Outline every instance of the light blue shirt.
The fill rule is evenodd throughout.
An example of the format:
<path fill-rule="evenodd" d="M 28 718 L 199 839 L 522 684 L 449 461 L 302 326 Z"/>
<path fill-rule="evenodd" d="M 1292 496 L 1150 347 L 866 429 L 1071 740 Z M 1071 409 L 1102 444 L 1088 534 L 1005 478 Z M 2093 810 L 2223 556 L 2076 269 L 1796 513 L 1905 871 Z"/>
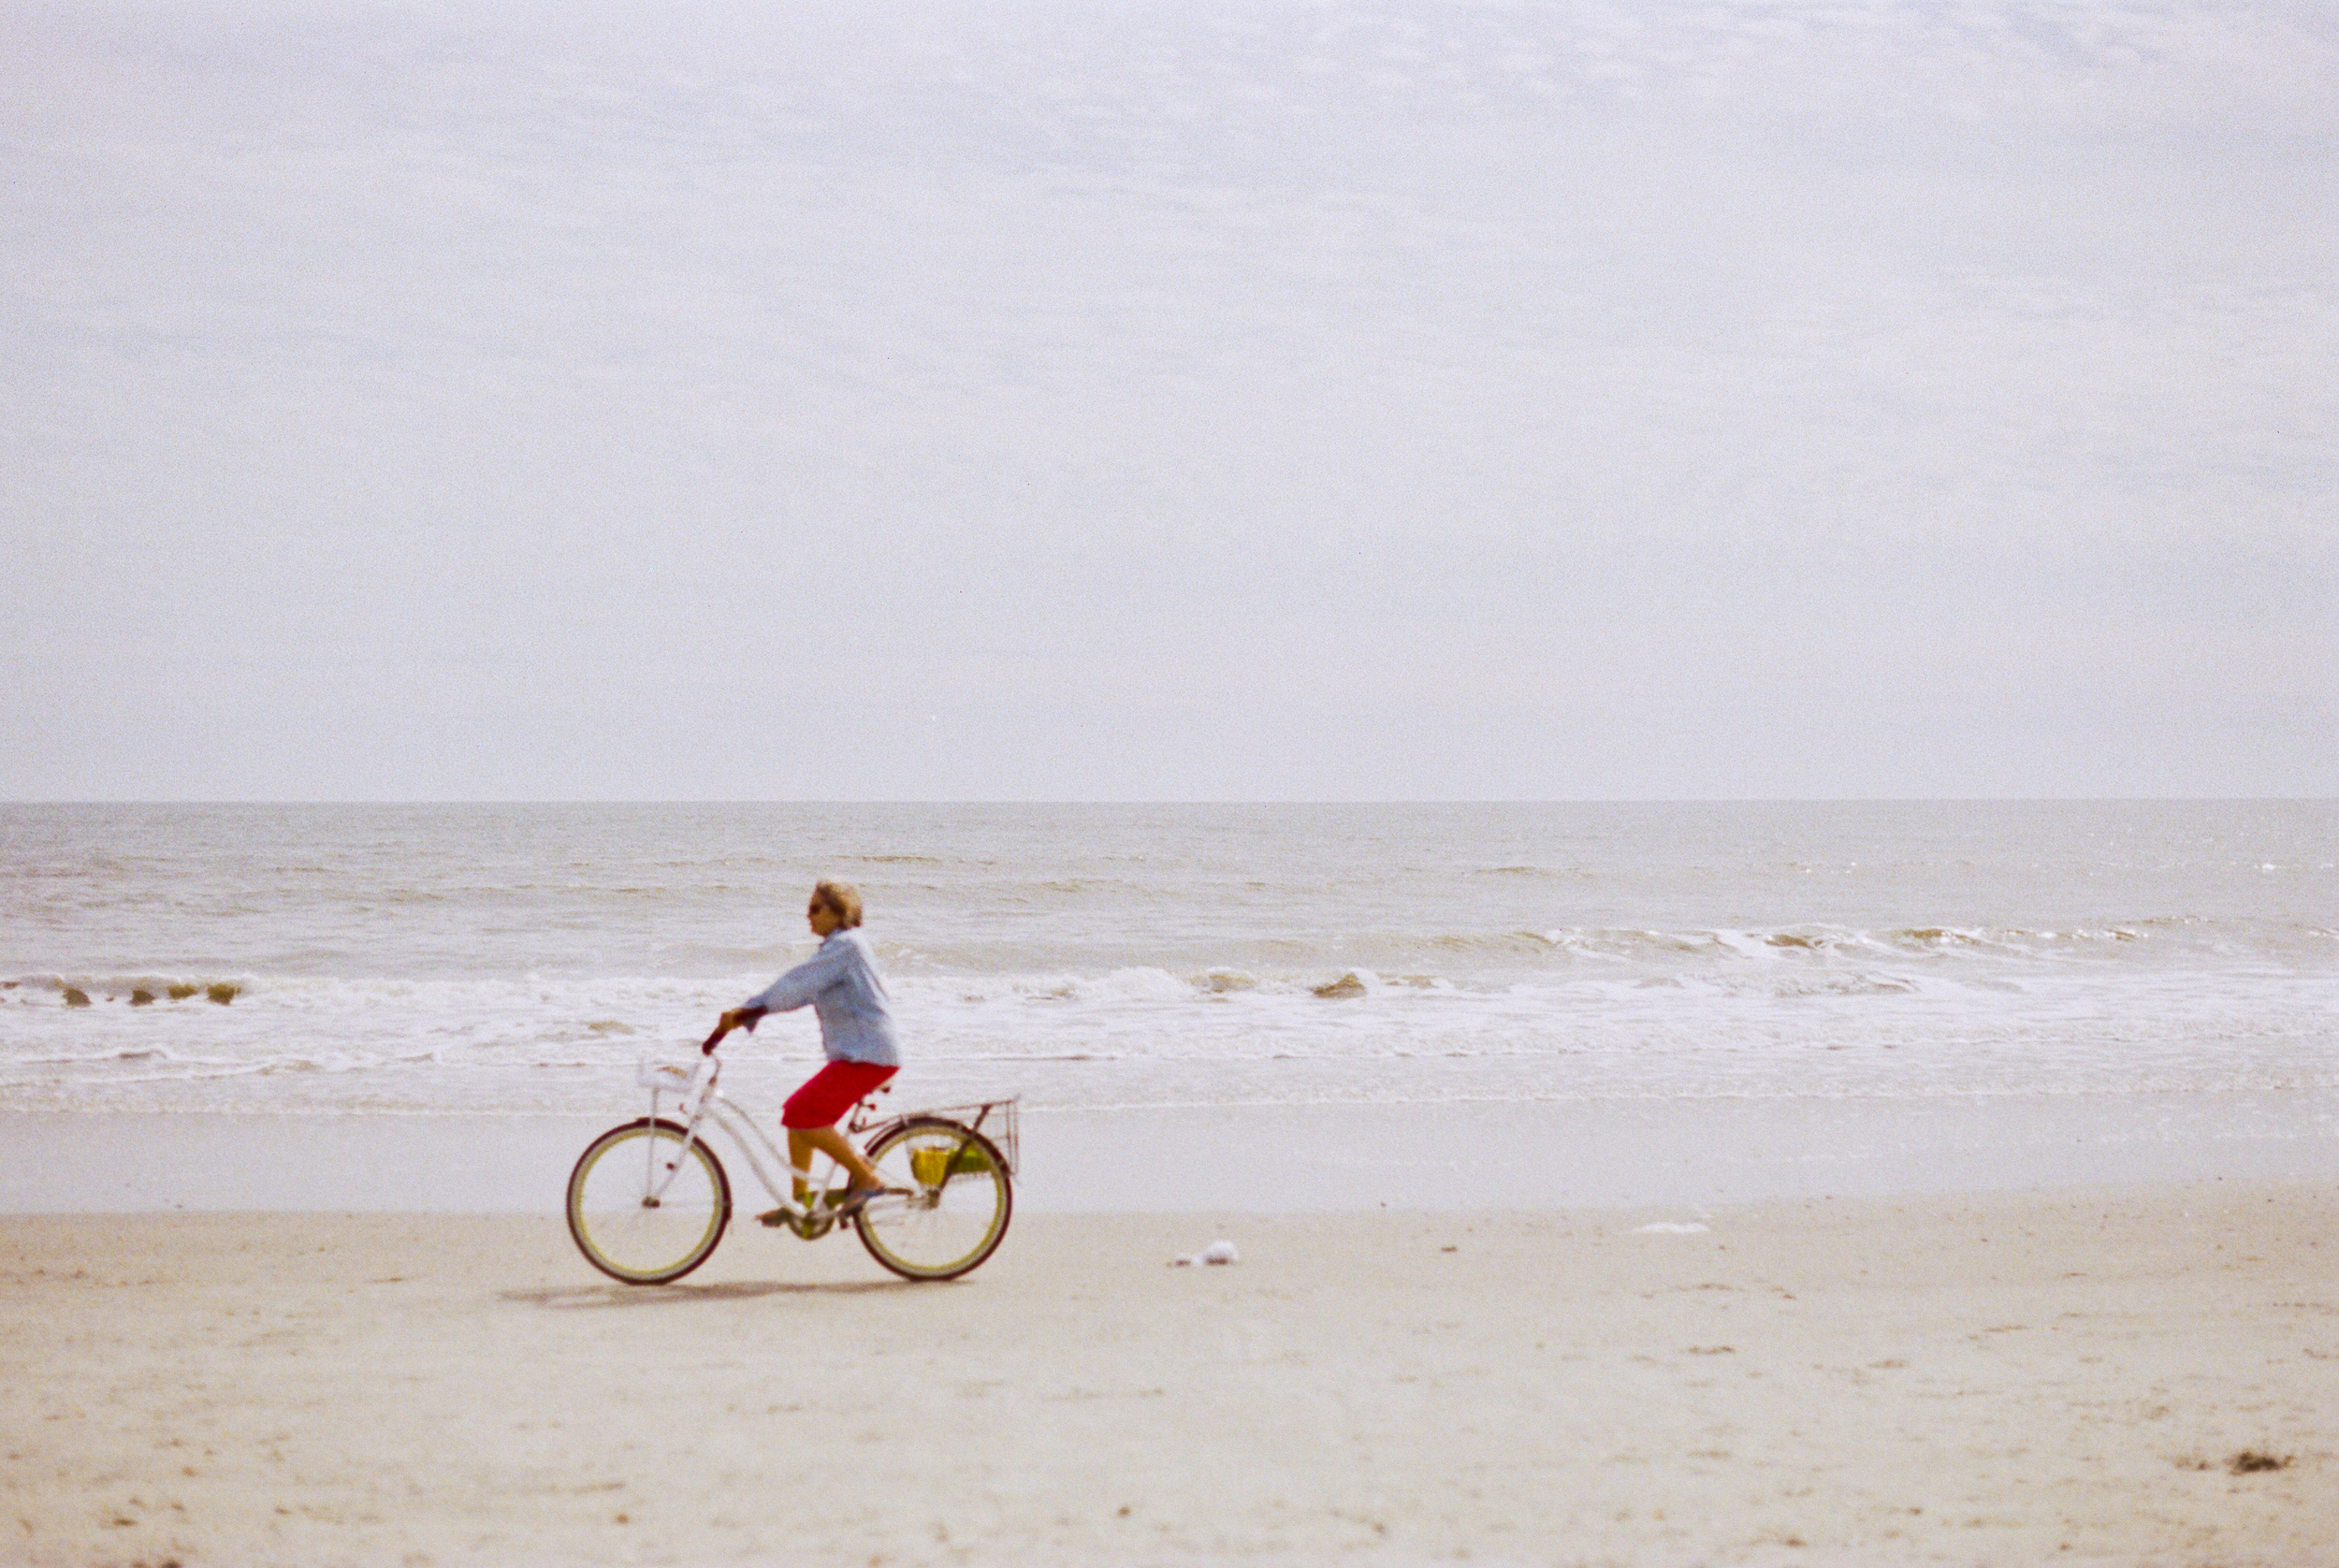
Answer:
<path fill-rule="evenodd" d="M 864 937 L 855 928 L 842 928 L 828 936 L 811 958 L 786 972 L 745 1005 L 782 1012 L 811 1005 L 817 1013 L 826 1059 L 898 1067 L 901 1059 L 888 996 Z"/>

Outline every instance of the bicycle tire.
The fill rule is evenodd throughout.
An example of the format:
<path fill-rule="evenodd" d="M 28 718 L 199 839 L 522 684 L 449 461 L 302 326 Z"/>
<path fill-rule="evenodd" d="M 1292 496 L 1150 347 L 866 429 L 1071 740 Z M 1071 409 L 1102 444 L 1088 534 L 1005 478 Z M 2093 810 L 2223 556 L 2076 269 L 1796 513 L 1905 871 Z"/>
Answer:
<path fill-rule="evenodd" d="M 571 1236 L 588 1262 L 606 1275 L 630 1285 L 665 1284 L 682 1278 L 705 1261 L 723 1237 L 733 1210 L 727 1173 L 713 1151 L 675 1122 L 645 1118 L 616 1125 L 594 1140 L 579 1157 L 568 1183 L 566 1211 Z M 666 1145 L 681 1164 L 658 1203 L 646 1201 L 654 1162 Z M 646 1139 L 653 1140 L 640 1151 L 640 1162 L 611 1158 L 628 1144 Z"/>
<path fill-rule="evenodd" d="M 1005 1158 L 988 1138 L 963 1124 L 937 1117 L 911 1117 L 885 1132 L 866 1149 L 866 1155 L 887 1187 L 908 1191 L 908 1198 L 876 1198 L 854 1220 L 861 1241 L 879 1264 L 908 1280 L 937 1281 L 961 1277 L 984 1262 L 1002 1241 L 1012 1213 L 1012 1184 Z M 919 1147 L 951 1152 L 939 1183 L 919 1182 L 908 1155 Z"/>

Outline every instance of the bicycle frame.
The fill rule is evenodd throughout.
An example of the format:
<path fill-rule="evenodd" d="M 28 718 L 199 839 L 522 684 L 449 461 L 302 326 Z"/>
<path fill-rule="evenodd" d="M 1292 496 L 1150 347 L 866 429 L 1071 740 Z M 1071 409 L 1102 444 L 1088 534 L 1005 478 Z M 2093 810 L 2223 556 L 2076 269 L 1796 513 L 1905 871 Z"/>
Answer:
<path fill-rule="evenodd" d="M 709 1122 L 730 1135 L 776 1205 L 793 1210 L 793 1180 L 813 1181 L 813 1172 L 796 1168 L 754 1121 L 719 1092 L 719 1060 L 709 1053 L 689 1069 L 670 1064 L 642 1064 L 637 1072 L 637 1083 L 651 1090 L 650 1121 L 659 1118 L 661 1096 L 676 1096 L 675 1112 L 684 1119 L 684 1146 L 668 1166 L 662 1181 L 652 1171 L 647 1195 L 653 1200 L 661 1198 L 692 1143 L 704 1141 L 700 1129 Z M 775 1178 L 775 1169 L 790 1172 L 786 1181 Z"/>
<path fill-rule="evenodd" d="M 1018 1101 L 1014 1098 L 882 1115 L 875 1095 L 856 1103 L 841 1129 L 879 1169 L 875 1189 L 850 1192 L 842 1170 L 823 1157 L 800 1169 L 789 1156 L 802 1142 L 793 1133 L 777 1142 L 749 1111 L 730 1102 L 719 1089 L 720 1067 L 709 1049 L 691 1064 L 647 1061 L 637 1064 L 636 1082 L 649 1091 L 648 1114 L 622 1121 L 592 1140 L 570 1172 L 566 1215 L 572 1236 L 593 1267 L 627 1285 L 669 1284 L 700 1266 L 719 1241 L 734 1212 L 734 1175 L 726 1177 L 719 1133 L 728 1133 L 734 1172 L 741 1156 L 776 1205 L 754 1220 L 810 1242 L 845 1227 L 891 1272 L 912 1281 L 956 1279 L 982 1263 L 996 1248 L 1010 1218 Z M 831 1130 L 820 1130 L 820 1143 L 836 1149 Z M 839 1148 L 843 1165 L 858 1169 L 860 1162 Z"/>
<path fill-rule="evenodd" d="M 747 1156 L 749 1167 L 777 1205 L 792 1208 L 792 1181 L 815 1182 L 814 1172 L 794 1166 L 750 1115 L 719 1092 L 719 1059 L 706 1053 L 689 1069 L 671 1063 L 641 1063 L 637 1068 L 637 1083 L 651 1090 L 650 1121 L 660 1117 L 663 1096 L 674 1096 L 676 1113 L 684 1119 L 685 1140 L 661 1180 L 652 1170 L 646 1195 L 653 1200 L 661 1198 L 692 1143 L 705 1141 L 701 1129 L 710 1123 L 724 1131 Z M 864 1149 L 901 1125 L 926 1117 L 954 1122 L 969 1134 L 981 1132 L 995 1111 L 1001 1112 L 1002 1129 L 991 1135 L 1012 1175 L 1016 1163 L 1013 1099 L 876 1116 L 874 1097 L 857 1103 L 844 1128 Z M 777 1178 L 776 1171 L 787 1171 L 788 1179 Z M 962 1139 L 961 1151 L 972 1140 Z"/>
<path fill-rule="evenodd" d="M 817 1218 L 809 1204 L 800 1210 L 793 1197 L 793 1183 L 801 1179 L 812 1192 L 820 1186 L 813 1172 L 794 1166 L 748 1114 L 719 1093 L 720 1060 L 707 1051 L 689 1069 L 671 1063 L 640 1063 L 636 1082 L 651 1091 L 650 1122 L 659 1119 L 663 1096 L 675 1096 L 675 1112 L 684 1119 L 684 1142 L 660 1174 L 655 1145 L 646 1148 L 646 1201 L 654 1207 L 678 1172 L 691 1144 L 707 1141 L 701 1130 L 710 1125 L 728 1133 L 779 1211 L 808 1221 Z M 952 1159 L 966 1150 L 995 1111 L 1000 1113 L 1000 1130 L 992 1136 L 1010 1176 L 1016 1165 L 1014 1099 L 877 1117 L 874 1097 L 858 1102 L 844 1128 L 864 1150 L 902 1125 L 929 1117 L 955 1124 L 964 1133 Z"/>

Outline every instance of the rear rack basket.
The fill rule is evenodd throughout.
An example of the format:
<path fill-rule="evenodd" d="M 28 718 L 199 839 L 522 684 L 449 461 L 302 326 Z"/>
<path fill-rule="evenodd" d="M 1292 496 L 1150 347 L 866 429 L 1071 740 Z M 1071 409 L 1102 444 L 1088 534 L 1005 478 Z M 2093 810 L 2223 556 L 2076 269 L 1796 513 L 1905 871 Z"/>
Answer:
<path fill-rule="evenodd" d="M 925 1108 L 895 1113 L 902 1119 L 923 1116 L 939 1117 L 964 1124 L 978 1130 L 997 1148 L 1005 1159 L 1009 1175 L 1020 1172 L 1018 1096 L 1005 1099 L 953 1106 Z"/>

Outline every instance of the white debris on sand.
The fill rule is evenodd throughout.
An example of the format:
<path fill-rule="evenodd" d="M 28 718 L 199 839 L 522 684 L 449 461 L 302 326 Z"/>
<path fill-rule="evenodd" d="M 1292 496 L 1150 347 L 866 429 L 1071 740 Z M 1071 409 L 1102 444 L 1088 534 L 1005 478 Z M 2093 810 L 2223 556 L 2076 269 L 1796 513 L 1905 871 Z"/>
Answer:
<path fill-rule="evenodd" d="M 1172 1266 L 1182 1267 L 1198 1266 L 1223 1266 L 1235 1264 L 1240 1261 L 1238 1250 L 1232 1241 L 1221 1239 L 1196 1255 L 1176 1256 L 1172 1261 Z"/>

